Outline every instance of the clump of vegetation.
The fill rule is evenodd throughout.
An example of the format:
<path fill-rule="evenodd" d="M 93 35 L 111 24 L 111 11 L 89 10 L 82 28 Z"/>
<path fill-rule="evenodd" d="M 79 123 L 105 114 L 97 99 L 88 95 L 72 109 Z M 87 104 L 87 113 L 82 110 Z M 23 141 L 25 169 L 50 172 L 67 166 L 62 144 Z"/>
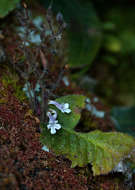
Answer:
<path fill-rule="evenodd" d="M 66 66 L 61 64 L 60 72 L 58 76 L 54 76 L 58 78 L 53 81 L 53 79 L 51 66 L 55 63 L 53 59 L 57 53 L 57 41 L 59 41 L 65 26 L 64 20 L 63 20 L 57 16 L 58 23 L 58 27 L 56 32 L 53 23 L 53 19 L 51 10 L 50 6 L 47 11 L 46 18 L 46 22 L 40 17 L 36 19 L 32 18 L 30 11 L 25 8 L 21 8 L 16 14 L 19 22 L 19 25 L 17 29 L 19 32 L 20 39 L 20 43 L 18 48 L 21 53 L 16 61 L 11 60 L 11 62 L 17 71 L 21 76 L 24 82 L 24 86 L 23 91 L 26 95 L 29 101 L 32 110 L 37 114 L 41 121 L 46 121 L 46 115 L 48 104 L 48 99 L 56 96 L 52 93 L 58 86 L 62 78 Z"/>
<path fill-rule="evenodd" d="M 22 102 L 26 100 L 26 96 L 24 92 L 22 91 L 22 87 L 19 83 L 19 78 L 18 74 L 12 71 L 8 68 L 7 69 L 6 74 L 5 72 L 2 76 L 2 83 L 5 89 L 6 87 L 6 89 L 10 86 L 12 86 L 14 90 L 13 93 L 18 99 Z"/>
<path fill-rule="evenodd" d="M 45 188 L 52 189 L 70 189 L 77 188 L 85 190 L 93 185 L 85 181 L 95 176 L 105 174 L 122 173 L 133 187 L 132 181 L 134 170 L 134 166 L 135 156 L 134 152 L 135 148 L 135 142 L 134 135 L 130 136 L 121 132 L 115 130 L 114 125 L 119 126 L 119 123 L 115 119 L 110 117 L 108 113 L 100 103 L 99 98 L 91 96 L 88 92 L 77 87 L 76 83 L 69 82 L 68 77 L 64 75 L 69 67 L 72 68 L 70 76 L 80 80 L 80 75 L 83 79 L 84 72 L 91 83 L 92 81 L 87 71 L 94 67 L 89 67 L 99 50 L 101 35 L 99 31 L 102 28 L 96 14 L 92 12 L 93 16 L 93 23 L 91 27 L 88 21 L 91 16 L 86 7 L 94 11 L 92 3 L 84 3 L 84 8 L 81 1 L 74 0 L 72 5 L 68 7 L 69 2 L 65 0 L 60 0 L 50 5 L 42 15 L 35 16 L 28 7 L 27 3 L 22 2 L 13 13 L 11 20 L 15 23 L 10 25 L 5 29 L 5 26 L 0 36 L 7 59 L 3 59 L 11 69 L 4 72 L 5 66 L 0 67 L 4 69 L 0 77 L 0 133 L 2 137 L 0 141 L 1 149 L 0 159 L 3 166 L 0 170 L 0 174 L 2 177 L 2 185 L 0 181 L 0 187 L 5 187 L 4 179 L 8 180 L 7 187 L 10 185 L 22 189 L 41 189 Z M 117 53 L 121 48 L 119 41 L 110 35 L 105 35 L 103 43 L 103 52 L 107 47 L 109 52 Z M 75 48 L 75 55 L 83 49 L 82 54 L 78 55 L 79 63 L 74 63 L 76 59 L 73 54 L 67 62 L 63 50 L 71 46 Z M 61 166 L 58 170 L 58 176 L 53 161 L 58 159 L 60 165 L 65 159 L 69 166 L 74 167 L 74 169 L 69 168 L 68 172 L 61 172 Z M 71 9 L 71 17 L 69 16 L 68 10 L 74 6 L 78 8 L 80 14 L 85 13 L 81 21 L 79 13 L 75 18 L 69 27 L 64 20 L 72 19 L 73 13 L 75 9 Z M 93 32 L 98 45 L 94 46 L 94 52 L 92 56 L 88 52 L 91 48 L 88 44 L 91 40 Z M 58 5 L 61 1 L 60 11 L 62 6 L 67 5 L 65 9 L 65 16 L 59 11 L 54 17 L 52 9 L 55 13 L 55 3 Z M 108 188 L 110 181 L 103 183 L 99 180 L 98 188 Z M 78 36 L 82 38 L 87 33 L 85 40 L 82 40 L 78 49 L 76 48 Z M 68 38 L 64 40 L 63 30 L 68 26 Z M 111 25 L 104 24 L 104 30 L 113 30 Z M 78 27 L 83 34 L 83 36 L 79 31 L 74 41 L 71 40 L 74 36 Z M 118 183 L 112 185 L 112 190 L 120 185 L 119 181 Z M 80 178 L 81 182 L 74 186 L 75 180 Z M 5 168 L 4 159 L 9 166 L 9 170 Z M 81 167 L 84 174 L 87 178 L 81 176 Z M 50 182 L 50 176 L 53 176 L 54 183 Z M 78 176 L 72 175 L 72 171 L 76 171 Z M 108 46 L 113 41 L 115 44 Z M 67 43 L 70 38 L 71 44 Z M 82 22 L 87 18 L 87 22 Z M 86 63 L 88 58 L 90 63 Z M 70 181 L 73 176 L 74 181 Z M 118 118 L 120 123 L 122 119 Z M 6 176 L 1 174 L 5 172 Z M 82 65 L 83 60 L 85 60 L 84 64 Z M 71 51 L 68 55 L 72 55 Z M 13 35 L 11 37 L 11 30 Z M 94 22 L 96 23 L 94 28 Z"/>
<path fill-rule="evenodd" d="M 16 8 L 17 2 L 18 4 L 20 0 L 13 0 L 12 2 L 9 0 L 1 0 L 1 5 L 0 14 L 0 18 L 4 17 L 11 11 Z"/>

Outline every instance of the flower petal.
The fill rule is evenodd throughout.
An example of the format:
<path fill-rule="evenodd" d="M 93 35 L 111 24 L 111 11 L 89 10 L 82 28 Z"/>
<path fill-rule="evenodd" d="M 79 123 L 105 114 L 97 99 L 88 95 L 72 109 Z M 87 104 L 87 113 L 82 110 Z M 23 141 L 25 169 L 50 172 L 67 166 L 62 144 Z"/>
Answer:
<path fill-rule="evenodd" d="M 47 103 L 50 104 L 55 105 L 59 110 L 63 112 L 62 109 L 63 111 L 63 105 L 58 103 L 58 102 L 51 100 Z"/>
<path fill-rule="evenodd" d="M 49 117 L 49 123 L 54 123 L 57 117 L 57 112 L 55 110 L 51 109 L 47 112 L 47 116 Z"/>
<path fill-rule="evenodd" d="M 49 125 L 48 123 L 47 128 L 50 129 L 52 125 L 50 123 Z"/>
<path fill-rule="evenodd" d="M 55 128 L 53 126 L 51 129 L 51 134 L 55 134 L 56 132 Z"/>
<path fill-rule="evenodd" d="M 71 111 L 71 109 L 66 109 L 65 111 L 66 113 L 70 113 Z"/>
<path fill-rule="evenodd" d="M 61 127 L 61 125 L 59 124 L 55 124 L 55 129 L 60 129 Z"/>
<path fill-rule="evenodd" d="M 45 144 L 42 148 L 42 150 L 47 151 L 45 152 L 49 152 L 49 150 L 47 146 Z"/>
<path fill-rule="evenodd" d="M 40 85 L 41 84 L 37 83 L 34 90 L 37 92 L 40 92 Z"/>
<path fill-rule="evenodd" d="M 27 91 L 26 87 L 25 87 L 22 89 L 25 93 Z"/>
<path fill-rule="evenodd" d="M 68 109 L 69 108 L 69 104 L 67 103 L 66 102 L 63 106 L 64 109 Z"/>
<path fill-rule="evenodd" d="M 50 104 L 54 105 L 63 113 L 70 113 L 71 111 L 69 108 L 69 104 L 68 103 L 64 103 L 60 104 L 58 102 L 51 100 L 47 103 Z"/>

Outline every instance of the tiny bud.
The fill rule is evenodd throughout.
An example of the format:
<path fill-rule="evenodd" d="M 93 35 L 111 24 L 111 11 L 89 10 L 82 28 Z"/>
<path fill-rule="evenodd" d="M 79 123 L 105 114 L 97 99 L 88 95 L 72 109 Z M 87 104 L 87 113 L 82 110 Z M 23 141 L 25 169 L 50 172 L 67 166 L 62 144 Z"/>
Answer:
<path fill-rule="evenodd" d="M 27 8 L 27 4 L 25 3 L 23 3 L 23 7 L 26 9 Z"/>
<path fill-rule="evenodd" d="M 56 16 L 56 20 L 59 22 L 63 22 L 63 16 L 61 12 L 59 12 Z"/>
<path fill-rule="evenodd" d="M 64 22 L 62 26 L 64 30 L 67 26 L 68 25 Z"/>

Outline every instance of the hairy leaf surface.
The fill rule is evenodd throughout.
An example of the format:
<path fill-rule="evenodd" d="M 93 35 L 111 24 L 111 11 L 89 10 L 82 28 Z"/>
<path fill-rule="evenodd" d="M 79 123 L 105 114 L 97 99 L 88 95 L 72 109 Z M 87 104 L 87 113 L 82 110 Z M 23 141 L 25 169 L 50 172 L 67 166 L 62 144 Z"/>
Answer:
<path fill-rule="evenodd" d="M 43 132 L 41 138 L 42 143 L 46 145 L 50 149 L 54 150 L 56 154 L 63 154 L 72 161 L 72 167 L 79 166 L 84 166 L 89 163 L 91 163 L 93 168 L 94 175 L 105 174 L 111 171 L 118 163 L 118 162 L 129 154 L 135 146 L 135 142 L 134 138 L 129 136 L 122 133 L 114 132 L 102 132 L 98 130 L 91 132 L 85 133 L 77 132 L 73 129 L 79 121 L 81 115 L 81 111 L 85 106 L 85 101 L 86 97 L 78 95 L 70 95 L 72 96 L 67 96 L 56 99 L 57 102 L 64 103 L 69 103 L 72 112 L 69 114 L 62 113 L 53 106 L 50 107 L 57 111 L 58 115 L 58 120 L 62 127 L 55 135 L 51 135 L 45 124 L 42 126 Z"/>

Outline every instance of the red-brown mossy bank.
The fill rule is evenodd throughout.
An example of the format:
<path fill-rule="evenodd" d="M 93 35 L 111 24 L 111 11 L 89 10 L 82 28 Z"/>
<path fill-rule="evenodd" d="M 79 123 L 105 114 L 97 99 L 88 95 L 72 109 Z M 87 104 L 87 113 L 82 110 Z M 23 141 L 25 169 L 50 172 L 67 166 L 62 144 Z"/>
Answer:
<path fill-rule="evenodd" d="M 1 103 L 0 106 L 0 189 L 3 190 L 87 190 L 86 181 L 85 177 L 79 176 L 75 173 L 75 170 L 70 168 L 71 163 L 67 160 L 60 157 L 56 157 L 53 153 L 49 153 L 42 150 L 42 146 L 39 140 L 40 135 L 39 128 L 36 118 L 29 114 L 29 107 L 24 103 L 20 103 L 12 94 L 12 88 L 9 87 L 7 93 L 5 97 L 7 103 Z M 0 82 L 0 87 L 3 88 L 2 84 Z"/>

